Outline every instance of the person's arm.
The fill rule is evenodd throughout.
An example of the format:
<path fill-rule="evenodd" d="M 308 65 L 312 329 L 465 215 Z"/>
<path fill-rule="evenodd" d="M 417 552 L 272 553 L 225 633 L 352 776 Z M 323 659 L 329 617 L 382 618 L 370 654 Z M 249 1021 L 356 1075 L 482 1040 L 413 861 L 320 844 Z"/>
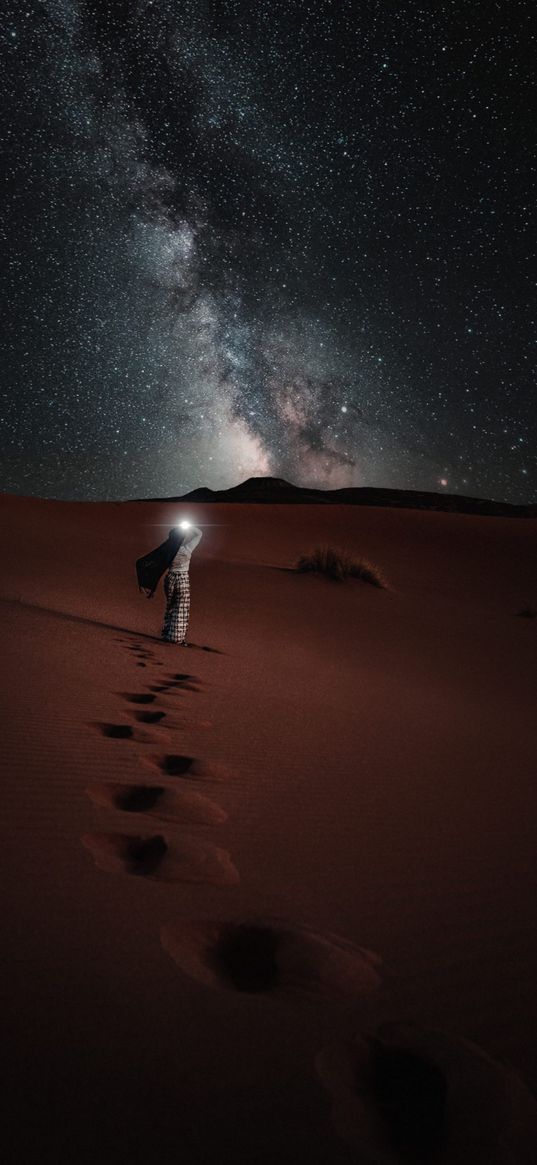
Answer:
<path fill-rule="evenodd" d="M 187 533 L 184 543 L 191 552 L 196 548 L 200 541 L 202 536 L 202 531 L 198 526 L 193 526 Z"/>

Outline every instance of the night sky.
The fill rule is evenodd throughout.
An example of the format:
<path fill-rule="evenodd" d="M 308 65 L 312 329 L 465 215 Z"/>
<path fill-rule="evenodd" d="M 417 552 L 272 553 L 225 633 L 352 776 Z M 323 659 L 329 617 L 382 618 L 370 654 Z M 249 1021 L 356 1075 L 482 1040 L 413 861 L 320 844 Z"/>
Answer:
<path fill-rule="evenodd" d="M 6 179 L 1 222 L 4 452 L 0 489 L 18 493 L 93 500 L 180 494 L 201 485 L 223 488 L 252 476 L 271 475 L 322 488 L 356 485 L 427 489 L 522 502 L 537 501 L 537 437 L 534 216 L 536 10 L 534 0 L 250 0 L 43 0 L 7 0 L 1 35 L 2 149 Z"/>

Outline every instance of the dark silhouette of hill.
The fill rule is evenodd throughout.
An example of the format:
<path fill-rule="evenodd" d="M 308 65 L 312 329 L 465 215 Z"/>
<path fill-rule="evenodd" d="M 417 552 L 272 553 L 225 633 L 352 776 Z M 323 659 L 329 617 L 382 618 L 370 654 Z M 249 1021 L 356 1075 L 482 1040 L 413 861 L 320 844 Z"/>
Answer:
<path fill-rule="evenodd" d="M 145 501 L 175 502 L 188 500 L 197 502 L 259 504 L 326 504 L 375 506 L 404 508 L 495 516 L 531 518 L 537 518 L 537 505 L 515 505 L 497 501 L 454 494 L 364 487 L 355 487 L 327 490 L 297 486 L 283 479 L 270 477 L 252 477 L 234 487 L 222 490 L 212 490 L 206 487 L 200 487 L 183 495 L 164 498 L 138 499 Z"/>

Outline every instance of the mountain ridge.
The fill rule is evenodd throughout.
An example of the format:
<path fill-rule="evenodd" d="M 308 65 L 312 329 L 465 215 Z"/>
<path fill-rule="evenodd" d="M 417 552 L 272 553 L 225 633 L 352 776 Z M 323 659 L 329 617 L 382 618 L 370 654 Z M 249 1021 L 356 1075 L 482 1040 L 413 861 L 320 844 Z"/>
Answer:
<path fill-rule="evenodd" d="M 359 505 L 411 509 L 421 509 L 451 513 L 465 513 L 508 517 L 537 518 L 537 505 L 515 504 L 457 494 L 437 493 L 430 491 L 403 490 L 371 487 L 347 487 L 329 490 L 297 486 L 281 478 L 265 477 L 251 477 L 235 486 L 220 490 L 213 490 L 208 487 L 199 487 L 183 495 L 135 499 L 144 502 L 176 502 L 185 501 L 215 503 L 267 504 L 318 504 Z"/>

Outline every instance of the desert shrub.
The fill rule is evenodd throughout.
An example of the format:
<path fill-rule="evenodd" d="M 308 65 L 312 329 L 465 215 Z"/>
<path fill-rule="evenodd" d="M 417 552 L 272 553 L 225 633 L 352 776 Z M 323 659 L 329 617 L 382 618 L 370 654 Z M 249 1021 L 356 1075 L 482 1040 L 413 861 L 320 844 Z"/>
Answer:
<path fill-rule="evenodd" d="M 365 559 L 355 559 L 343 551 L 327 546 L 318 547 L 310 553 L 299 558 L 296 565 L 296 570 L 300 573 L 315 572 L 335 581 L 342 581 L 349 577 L 363 580 L 378 588 L 386 588 L 387 584 L 380 570 L 373 564 Z"/>

